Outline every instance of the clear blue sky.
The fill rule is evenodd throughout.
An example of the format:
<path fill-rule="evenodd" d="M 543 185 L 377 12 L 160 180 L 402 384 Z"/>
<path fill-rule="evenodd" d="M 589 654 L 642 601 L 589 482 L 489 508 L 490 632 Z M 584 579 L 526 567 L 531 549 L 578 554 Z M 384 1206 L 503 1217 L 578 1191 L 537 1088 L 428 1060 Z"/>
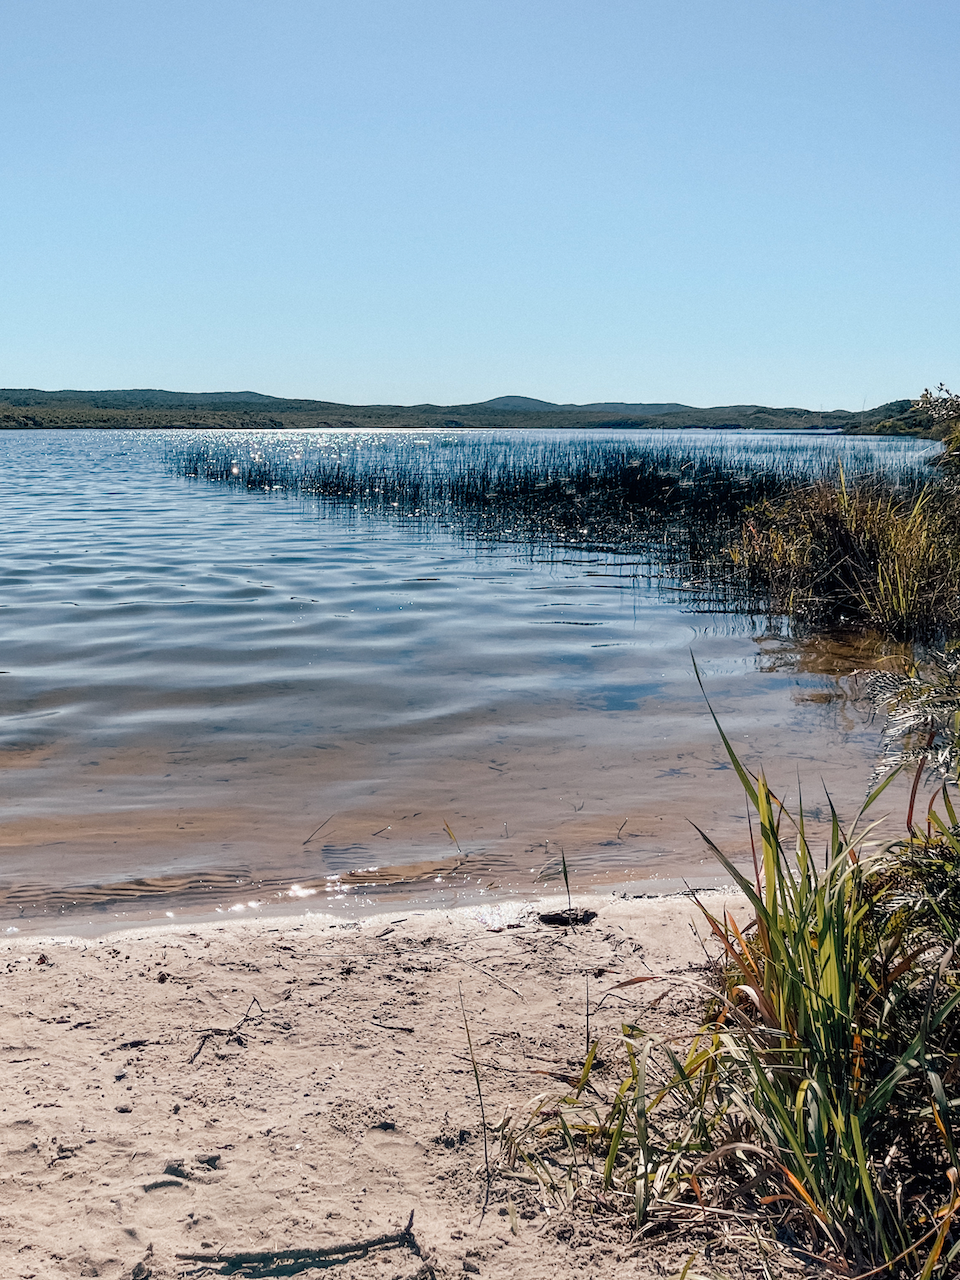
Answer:
<path fill-rule="evenodd" d="M 0 386 L 249 390 L 350 402 L 457 403 L 516 393 L 565 402 L 611 400 L 858 407 L 918 394 L 926 383 L 960 384 L 959 5 L 947 0 L 61 0 L 6 0 L 0 9 Z"/>

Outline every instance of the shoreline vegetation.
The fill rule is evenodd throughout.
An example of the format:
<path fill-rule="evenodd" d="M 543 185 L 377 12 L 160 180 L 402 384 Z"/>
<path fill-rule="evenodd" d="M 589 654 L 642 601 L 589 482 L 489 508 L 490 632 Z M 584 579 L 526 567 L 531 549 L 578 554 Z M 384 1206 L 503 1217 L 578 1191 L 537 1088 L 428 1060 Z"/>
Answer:
<path fill-rule="evenodd" d="M 798 1260 L 859 1280 L 881 1276 L 926 1280 L 953 1275 L 960 1258 L 960 1164 L 956 1090 L 960 1061 L 960 827 L 950 793 L 960 775 L 960 704 L 957 661 L 940 660 L 931 672 L 898 678 L 874 672 L 871 694 L 887 715 L 886 751 L 875 776 L 881 776 L 849 828 L 836 816 L 825 856 L 808 843 L 803 817 L 789 814 L 762 775 L 748 774 L 713 716 L 753 817 L 754 875 L 742 874 L 704 832 L 704 840 L 747 903 L 746 915 L 716 909 L 691 895 L 720 954 L 692 975 L 640 972 L 606 992 L 615 995 L 640 984 L 691 991 L 703 1021 L 684 1037 L 666 1037 L 644 1019 L 626 1018 L 617 1042 L 589 1037 L 582 1068 L 565 1091 L 547 1091 L 502 1127 L 501 1160 L 507 1170 L 532 1179 L 563 1204 L 631 1219 L 637 1238 L 654 1241 L 712 1221 L 718 1238 L 761 1232 Z M 892 779 L 905 768 L 915 774 L 902 837 L 878 842 L 871 809 Z M 914 821 L 918 783 L 926 772 L 942 783 L 923 819 Z"/>
<path fill-rule="evenodd" d="M 783 493 L 778 501 L 765 500 L 744 515 L 739 546 L 731 546 L 730 555 L 765 598 L 769 610 L 808 630 L 872 629 L 889 638 L 942 647 L 955 642 L 960 632 L 960 399 L 941 384 L 934 393 L 926 389 L 911 411 L 945 442 L 928 479 L 912 486 L 892 484 L 876 477 L 849 481 L 841 469 L 833 477 Z"/>
<path fill-rule="evenodd" d="M 376 518 L 428 526 L 434 522 L 471 539 L 505 541 L 548 554 L 551 547 L 634 558 L 666 590 L 682 591 L 693 608 L 786 619 L 797 633 L 870 631 L 897 641 L 944 644 L 960 626 L 960 491 L 950 438 L 936 468 L 906 440 L 913 452 L 852 453 L 847 439 L 790 436 L 759 451 L 742 435 L 705 437 L 680 431 L 661 436 L 557 439 L 452 437 L 439 442 L 408 437 L 371 440 L 355 436 L 320 447 L 278 439 L 178 435 L 167 446 L 167 465 L 182 477 L 258 492 L 296 495 L 352 519 Z"/>
<path fill-rule="evenodd" d="M 538 546 L 553 543 L 644 555 L 682 590 L 693 590 L 701 607 L 784 618 L 799 632 L 869 630 L 892 640 L 938 645 L 950 641 L 960 629 L 960 399 L 941 386 L 909 405 L 900 418 L 915 433 L 945 441 L 935 466 L 847 476 L 842 459 L 825 449 L 819 463 L 791 437 L 766 460 L 751 458 L 748 445 L 738 451 L 736 437 L 712 451 L 698 448 L 695 432 L 686 443 L 675 432 L 663 444 L 596 443 L 587 438 L 564 446 L 454 446 L 443 467 L 409 447 L 344 448 L 320 455 L 196 439 L 170 449 L 171 466 L 181 475 L 255 490 L 293 492 L 339 506 L 410 520 L 440 520 L 473 537 L 493 537 Z"/>

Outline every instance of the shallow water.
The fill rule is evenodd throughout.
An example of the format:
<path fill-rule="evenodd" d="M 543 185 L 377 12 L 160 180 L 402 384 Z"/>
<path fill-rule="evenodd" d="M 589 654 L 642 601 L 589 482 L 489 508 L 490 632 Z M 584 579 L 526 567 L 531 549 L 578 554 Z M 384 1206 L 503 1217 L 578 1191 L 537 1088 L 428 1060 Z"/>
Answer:
<path fill-rule="evenodd" d="M 443 904 L 532 891 L 538 870 L 552 870 L 562 846 L 576 884 L 644 883 L 653 890 L 714 873 L 690 818 L 741 857 L 748 843 L 742 800 L 693 676 L 692 651 L 719 717 L 743 756 L 793 793 L 799 768 L 815 819 L 822 776 L 842 809 L 861 799 L 877 736 L 842 677 L 875 653 L 875 646 L 791 641 L 768 633 L 763 620 L 698 612 L 697 595 L 667 593 L 648 557 L 585 549 L 545 549 L 466 539 L 450 528 L 324 508 L 312 499 L 214 485 L 179 477 L 167 463 L 172 433 L 4 432 L 4 558 L 0 571 L 0 756 L 4 785 L 0 831 L 0 909 L 10 929 L 156 916 L 338 905 L 352 910 L 400 893 Z"/>

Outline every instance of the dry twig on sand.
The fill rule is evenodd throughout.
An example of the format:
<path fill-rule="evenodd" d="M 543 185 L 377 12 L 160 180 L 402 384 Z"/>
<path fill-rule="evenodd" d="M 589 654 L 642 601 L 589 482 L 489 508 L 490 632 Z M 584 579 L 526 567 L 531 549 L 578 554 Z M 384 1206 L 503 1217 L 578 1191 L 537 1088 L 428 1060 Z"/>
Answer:
<path fill-rule="evenodd" d="M 187 1060 L 188 1064 L 193 1064 L 200 1055 L 208 1040 L 218 1036 L 224 1036 L 231 1037 L 236 1036 L 239 1031 L 248 1021 L 252 1021 L 254 1017 L 261 1017 L 267 1012 L 255 996 L 250 1002 L 244 1015 L 232 1026 L 228 1028 L 206 1028 L 201 1033 L 201 1038 L 194 1052 Z M 255 1005 L 260 1012 L 256 1015 L 251 1014 Z"/>
<path fill-rule="evenodd" d="M 308 1248 L 289 1248 L 270 1251 L 219 1253 L 175 1254 L 178 1261 L 212 1264 L 221 1264 L 221 1274 L 231 1273 L 239 1267 L 258 1267 L 261 1275 L 293 1274 L 295 1270 L 306 1269 L 327 1260 L 338 1262 L 352 1261 L 364 1257 L 370 1250 L 394 1247 L 407 1247 L 418 1257 L 421 1252 L 413 1233 L 414 1212 L 412 1210 L 406 1225 L 400 1231 L 384 1234 L 364 1240 L 337 1245 Z"/>

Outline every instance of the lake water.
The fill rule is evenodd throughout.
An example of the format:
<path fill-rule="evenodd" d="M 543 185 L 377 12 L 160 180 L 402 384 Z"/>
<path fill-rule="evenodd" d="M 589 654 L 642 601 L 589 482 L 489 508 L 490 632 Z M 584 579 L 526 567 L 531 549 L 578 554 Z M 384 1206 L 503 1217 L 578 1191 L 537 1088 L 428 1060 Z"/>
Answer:
<path fill-rule="evenodd" d="M 743 801 L 693 675 L 694 653 L 714 707 L 745 760 L 795 797 L 799 770 L 806 804 L 816 820 L 824 780 L 841 810 L 857 806 L 869 774 L 878 734 L 844 677 L 879 651 L 869 642 L 794 641 L 760 619 L 713 612 L 698 591 L 674 591 L 651 555 L 584 536 L 498 538 L 391 502 L 326 503 L 298 491 L 207 482 L 178 474 L 177 456 L 188 446 L 240 459 L 394 455 L 415 446 L 411 437 L 279 432 L 254 437 L 198 433 L 4 432 L 0 687 L 0 912 L 7 928 L 90 927 L 137 918 L 365 908 L 402 898 L 432 905 L 497 901 L 534 892 L 563 849 L 574 882 L 657 891 L 715 875 L 692 819 L 738 857 L 749 848 Z M 931 450 L 926 441 L 822 440 L 793 450 L 846 451 L 847 466 L 912 466 Z M 432 473 L 457 465 L 466 439 L 447 432 L 416 437 Z M 740 437 L 735 445 L 775 459 L 790 441 Z M 677 432 L 603 436 L 642 451 Z M 526 439 L 527 447 L 567 448 L 573 432 Z M 699 431 L 684 448 L 733 447 Z"/>

